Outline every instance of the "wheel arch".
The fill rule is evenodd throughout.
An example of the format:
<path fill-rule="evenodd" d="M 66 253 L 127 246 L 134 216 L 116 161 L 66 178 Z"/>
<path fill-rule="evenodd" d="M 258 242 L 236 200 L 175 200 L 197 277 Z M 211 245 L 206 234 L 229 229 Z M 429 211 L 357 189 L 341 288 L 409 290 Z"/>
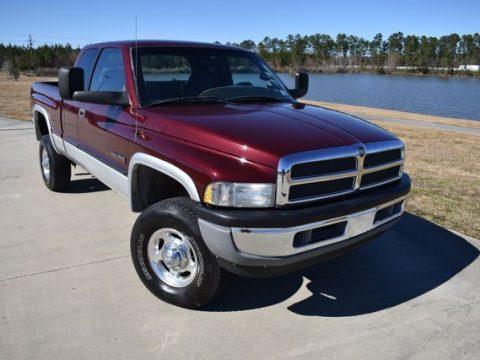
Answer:
<path fill-rule="evenodd" d="M 145 204 L 142 198 L 139 175 L 142 169 L 148 169 L 158 173 L 168 179 L 179 185 L 190 198 L 195 201 L 200 201 L 200 198 L 194 182 L 188 174 L 176 166 L 170 163 L 153 156 L 143 153 L 135 153 L 130 160 L 128 174 L 130 194 L 130 200 L 132 211 L 139 212 L 145 208 Z M 170 197 L 178 196 L 178 189 L 172 193 Z"/>
<path fill-rule="evenodd" d="M 32 121 L 34 125 L 37 140 L 40 140 L 42 136 L 48 135 L 54 149 L 57 153 L 65 155 L 66 153 L 63 148 L 63 144 L 62 139 L 58 136 L 53 134 L 51 124 L 50 116 L 46 109 L 38 104 L 34 104 L 32 108 Z"/>
<path fill-rule="evenodd" d="M 51 134 L 51 130 L 50 119 L 48 113 L 44 108 L 37 104 L 35 104 L 32 109 L 32 121 L 34 125 L 35 131 L 36 136 L 37 140 L 40 140 L 42 136 Z"/>

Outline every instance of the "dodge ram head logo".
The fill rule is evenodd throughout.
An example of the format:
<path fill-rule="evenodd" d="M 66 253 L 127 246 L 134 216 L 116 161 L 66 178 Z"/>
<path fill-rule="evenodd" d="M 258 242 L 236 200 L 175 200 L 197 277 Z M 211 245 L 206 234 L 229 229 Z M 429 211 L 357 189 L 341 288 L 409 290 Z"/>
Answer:
<path fill-rule="evenodd" d="M 364 147 L 359 147 L 358 150 L 358 154 L 360 157 L 364 157 L 366 153 L 366 151 Z"/>

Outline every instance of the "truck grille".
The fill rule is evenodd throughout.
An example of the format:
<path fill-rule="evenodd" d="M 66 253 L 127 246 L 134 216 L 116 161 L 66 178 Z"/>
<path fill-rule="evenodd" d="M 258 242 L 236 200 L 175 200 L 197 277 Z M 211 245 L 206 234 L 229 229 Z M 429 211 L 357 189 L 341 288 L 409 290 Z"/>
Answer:
<path fill-rule="evenodd" d="M 337 196 L 385 184 L 399 179 L 402 175 L 404 158 L 403 144 L 400 140 L 374 143 L 361 144 L 288 155 L 280 160 L 278 171 L 277 188 L 277 205 L 283 205 L 316 200 Z"/>

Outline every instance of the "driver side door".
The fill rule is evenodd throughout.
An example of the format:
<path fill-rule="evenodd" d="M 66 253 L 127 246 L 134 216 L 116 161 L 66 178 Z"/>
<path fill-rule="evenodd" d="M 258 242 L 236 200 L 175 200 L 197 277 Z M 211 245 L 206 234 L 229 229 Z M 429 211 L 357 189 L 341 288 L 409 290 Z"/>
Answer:
<path fill-rule="evenodd" d="M 123 174 L 127 174 L 128 168 L 127 162 L 129 147 L 129 141 L 133 136 L 135 122 L 128 109 L 118 105 L 111 105 L 82 102 L 79 109 L 78 128 L 79 148 L 102 162 L 106 165 Z M 125 82 L 125 72 L 121 50 L 117 48 L 104 48 L 99 56 L 94 69 L 89 87 L 89 91 L 126 91 Z"/>

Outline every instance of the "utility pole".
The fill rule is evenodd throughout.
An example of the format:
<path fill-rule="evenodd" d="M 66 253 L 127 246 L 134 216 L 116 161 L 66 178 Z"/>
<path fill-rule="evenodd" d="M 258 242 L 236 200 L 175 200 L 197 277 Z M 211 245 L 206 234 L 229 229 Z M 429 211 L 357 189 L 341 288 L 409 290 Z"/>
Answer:
<path fill-rule="evenodd" d="M 32 36 L 33 35 L 29 34 L 28 41 L 28 46 L 30 50 L 31 54 L 31 68 L 33 71 L 34 65 L 34 58 L 33 45 L 33 41 Z"/>

